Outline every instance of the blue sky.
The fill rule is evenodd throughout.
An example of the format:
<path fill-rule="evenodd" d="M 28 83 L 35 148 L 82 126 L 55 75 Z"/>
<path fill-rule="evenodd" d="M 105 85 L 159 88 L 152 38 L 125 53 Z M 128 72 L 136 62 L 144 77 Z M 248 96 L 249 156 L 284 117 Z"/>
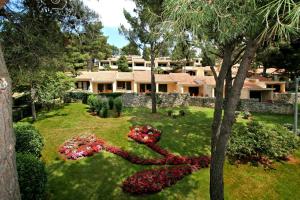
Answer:
<path fill-rule="evenodd" d="M 118 29 L 119 28 L 113 27 L 104 27 L 102 30 L 105 36 L 108 36 L 108 42 L 109 44 L 117 46 L 118 48 L 122 48 L 124 46 L 128 44 L 128 42 L 125 38 L 125 37 L 119 34 Z"/>
<path fill-rule="evenodd" d="M 129 26 L 123 14 L 123 9 L 127 10 L 128 12 L 133 13 L 133 9 L 135 8 L 135 3 L 130 0 L 86 0 L 84 1 L 83 1 L 86 5 L 97 13 L 99 14 L 101 22 L 102 22 L 104 27 L 102 31 L 103 31 L 104 35 L 109 37 L 108 40 L 109 43 L 116 46 L 120 48 L 128 44 L 128 42 L 125 38 L 125 37 L 119 34 L 118 29 L 122 23 L 125 27 L 129 27 Z"/>

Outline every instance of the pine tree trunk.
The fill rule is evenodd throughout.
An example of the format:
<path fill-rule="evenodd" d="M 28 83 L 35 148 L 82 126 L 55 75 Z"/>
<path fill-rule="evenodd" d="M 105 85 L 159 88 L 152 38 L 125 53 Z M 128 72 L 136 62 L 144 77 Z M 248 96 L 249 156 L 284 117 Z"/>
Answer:
<path fill-rule="evenodd" d="M 151 91 L 152 107 L 152 113 L 156 113 L 157 111 L 156 95 L 156 91 L 155 74 L 154 72 L 155 68 L 155 53 L 153 48 L 151 45 Z"/>
<path fill-rule="evenodd" d="M 89 58 L 91 59 L 88 59 L 88 71 L 90 71 L 90 73 L 93 69 L 94 63 L 93 62 L 93 58 Z"/>
<path fill-rule="evenodd" d="M 34 88 L 33 84 L 31 84 L 31 106 L 32 120 L 35 121 L 36 121 L 37 117 L 36 111 L 35 100 L 35 94 L 36 92 Z"/>
<path fill-rule="evenodd" d="M 12 103 L 11 86 L 11 82 L 8 71 L 5 64 L 4 58 L 2 52 L 1 45 L 0 48 L 0 199 L 11 200 L 16 200 L 20 199 L 20 194 L 17 175 L 15 149 L 15 137 L 13 133 L 12 120 Z"/>
<path fill-rule="evenodd" d="M 234 81 L 232 86 L 231 74 L 227 75 L 231 72 L 232 63 L 228 65 L 229 69 L 222 68 L 226 66 L 228 59 L 225 49 L 223 64 L 220 72 L 218 77 L 217 86 L 215 87 L 221 87 L 223 91 L 224 85 L 222 88 L 221 84 L 225 85 L 224 84 L 224 80 L 226 79 L 226 95 L 225 93 L 226 100 L 224 103 L 223 99 L 223 93 L 219 88 L 216 94 L 216 102 L 214 118 L 212 129 L 211 154 L 212 152 L 210 171 L 210 196 L 212 200 L 224 200 L 224 183 L 223 170 L 225 159 L 226 152 L 226 148 L 232 129 L 234 123 L 235 115 L 235 111 L 239 102 L 242 88 L 248 71 L 250 67 L 254 57 L 257 47 L 257 41 L 249 40 L 237 74 Z M 221 104 L 224 104 L 224 113 L 222 118 L 222 113 Z"/>

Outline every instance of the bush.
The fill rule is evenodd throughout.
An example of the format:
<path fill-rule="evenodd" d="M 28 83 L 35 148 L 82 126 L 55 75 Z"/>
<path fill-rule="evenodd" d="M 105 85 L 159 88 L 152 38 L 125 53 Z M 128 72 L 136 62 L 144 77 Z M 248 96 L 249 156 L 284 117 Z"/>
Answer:
<path fill-rule="evenodd" d="M 171 117 L 173 113 L 173 111 L 172 110 L 168 110 L 167 113 L 169 117 Z"/>
<path fill-rule="evenodd" d="M 31 154 L 17 153 L 16 160 L 18 176 L 18 180 L 20 188 L 21 195 L 21 199 L 23 200 L 44 199 L 45 197 L 46 184 L 47 180 L 47 176 L 45 167 L 44 163 L 37 158 L 35 157 Z"/>
<path fill-rule="evenodd" d="M 98 115 L 99 114 L 102 108 L 103 103 L 101 98 L 100 97 L 96 97 L 95 101 L 94 102 L 95 113 L 96 111 Z"/>
<path fill-rule="evenodd" d="M 100 117 L 105 118 L 109 117 L 108 116 L 108 111 L 109 107 L 107 98 L 103 98 L 102 102 L 102 106 L 101 110 L 99 114 L 100 114 Z"/>
<path fill-rule="evenodd" d="M 109 97 L 108 101 L 109 105 L 109 109 L 112 110 L 113 110 L 114 106 L 114 98 L 113 97 Z"/>
<path fill-rule="evenodd" d="M 88 97 L 91 95 L 92 95 L 92 93 L 84 91 L 72 91 L 70 92 L 66 94 L 65 93 L 64 99 L 66 99 L 68 101 L 73 100 L 78 101 L 82 101 L 82 103 L 87 104 Z"/>
<path fill-rule="evenodd" d="M 180 116 L 185 116 L 186 114 L 187 113 L 183 110 L 180 110 L 179 113 Z"/>
<path fill-rule="evenodd" d="M 34 128 L 34 126 L 28 123 L 18 123 L 14 125 L 14 130 L 16 137 L 16 152 L 29 153 L 30 153 L 39 158 L 41 156 L 41 152 L 44 145 L 43 139 L 41 135 L 38 131 L 38 130 Z"/>
<path fill-rule="evenodd" d="M 115 109 L 119 118 L 119 115 L 120 117 L 123 107 L 122 99 L 119 97 L 115 99 L 114 102 Z"/>
<path fill-rule="evenodd" d="M 252 116 L 250 112 L 249 111 L 245 111 L 244 113 L 243 111 L 243 119 L 250 119 Z"/>
<path fill-rule="evenodd" d="M 295 135 L 282 126 L 272 126 L 264 125 L 260 123 L 255 121 L 251 121 L 246 125 L 236 125 L 233 130 L 227 149 L 227 154 L 230 159 L 237 160 L 260 160 L 264 157 L 267 157 L 269 159 L 286 159 L 295 149 L 299 147 L 299 137 Z"/>
<path fill-rule="evenodd" d="M 87 100 L 87 104 L 89 105 L 91 113 L 92 111 L 93 113 L 96 109 L 97 97 L 94 95 L 90 95 Z"/>

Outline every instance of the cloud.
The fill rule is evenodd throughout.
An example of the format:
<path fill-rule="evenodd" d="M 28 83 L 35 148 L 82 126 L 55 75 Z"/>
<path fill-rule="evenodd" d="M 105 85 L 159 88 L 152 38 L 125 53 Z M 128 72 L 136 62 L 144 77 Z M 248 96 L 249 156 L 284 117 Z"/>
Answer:
<path fill-rule="evenodd" d="M 100 15 L 100 18 L 102 22 L 105 27 L 119 27 L 121 23 L 122 24 L 128 27 L 129 26 L 123 14 L 123 9 L 125 9 L 131 13 L 133 13 L 133 9 L 135 8 L 135 3 L 130 0 L 85 0 L 84 3 L 90 8 Z"/>

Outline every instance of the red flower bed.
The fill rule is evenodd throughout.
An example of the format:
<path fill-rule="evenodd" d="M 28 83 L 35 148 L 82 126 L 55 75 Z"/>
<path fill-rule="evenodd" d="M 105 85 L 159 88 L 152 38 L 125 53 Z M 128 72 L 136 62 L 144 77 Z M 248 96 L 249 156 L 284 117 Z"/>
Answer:
<path fill-rule="evenodd" d="M 152 127 L 153 126 L 146 125 L 144 126 L 138 126 L 132 127 L 128 135 L 128 137 L 129 137 L 140 143 L 146 144 L 150 144 L 155 143 L 159 141 L 161 135 L 161 131 Z"/>
<path fill-rule="evenodd" d="M 128 177 L 123 183 L 122 188 L 124 192 L 126 192 L 134 194 L 147 194 L 160 192 L 161 190 L 174 184 L 178 181 L 185 177 L 186 175 L 190 174 L 194 171 L 198 169 L 196 168 L 188 165 L 186 166 L 179 166 L 166 168 L 162 168 L 150 170 L 146 170 L 139 172 L 138 172 L 132 176 Z"/>
<path fill-rule="evenodd" d="M 85 136 L 81 136 L 75 137 L 67 141 L 61 146 L 59 148 L 59 152 L 64 155 L 67 159 L 71 159 L 75 160 L 84 157 L 92 156 L 95 152 L 96 153 L 100 152 L 103 148 L 104 141 L 97 139 L 95 135 L 91 135 L 87 136 L 83 135 Z"/>
<path fill-rule="evenodd" d="M 161 135 L 160 131 L 150 126 L 143 126 L 139 127 L 132 127 L 128 135 L 128 136 L 138 142 L 144 144 L 152 150 L 162 155 L 164 158 L 154 159 L 145 159 L 132 154 L 118 147 L 112 146 L 108 144 L 103 140 L 97 138 L 95 135 L 75 137 L 67 141 L 59 148 L 59 152 L 64 155 L 68 159 L 78 159 L 84 157 L 90 156 L 103 150 L 104 150 L 117 155 L 125 159 L 134 164 L 147 165 L 180 165 L 180 166 L 150 170 L 145 170 L 137 173 L 128 178 L 123 182 L 122 187 L 123 191 L 135 194 L 145 194 L 158 192 L 162 190 L 163 188 L 168 187 L 174 184 L 185 176 L 199 169 L 208 167 L 210 163 L 210 158 L 206 156 L 198 157 L 194 157 L 178 156 L 161 147 L 155 143 L 159 141 Z"/>

